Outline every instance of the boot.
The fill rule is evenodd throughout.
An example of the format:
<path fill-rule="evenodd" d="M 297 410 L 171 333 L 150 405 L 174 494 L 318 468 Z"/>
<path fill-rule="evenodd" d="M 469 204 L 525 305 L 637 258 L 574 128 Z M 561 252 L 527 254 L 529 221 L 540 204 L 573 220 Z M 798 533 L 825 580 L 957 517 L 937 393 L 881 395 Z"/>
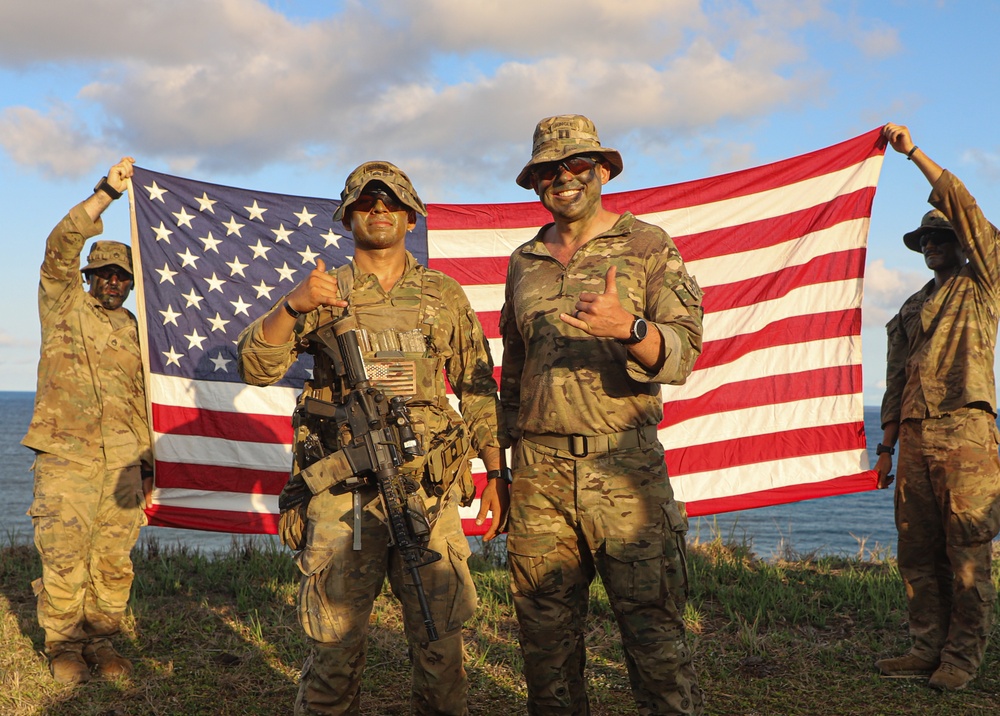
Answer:
<path fill-rule="evenodd" d="M 950 663 L 941 663 L 939 668 L 933 673 L 928 682 L 930 687 L 943 691 L 956 691 L 965 688 L 975 675 L 970 674 Z"/>
<path fill-rule="evenodd" d="M 938 663 L 927 661 L 911 653 L 898 657 L 879 659 L 875 664 L 883 676 L 889 678 L 913 678 L 930 676 L 938 666 Z"/>
<path fill-rule="evenodd" d="M 96 639 L 87 643 L 83 650 L 83 657 L 87 664 L 94 668 L 99 676 L 106 679 L 114 679 L 131 675 L 133 668 L 131 662 L 119 654 L 107 639 Z"/>
<path fill-rule="evenodd" d="M 91 678 L 90 670 L 79 652 L 71 649 L 58 651 L 50 657 L 49 667 L 53 677 L 57 683 L 69 685 L 88 682 Z"/>

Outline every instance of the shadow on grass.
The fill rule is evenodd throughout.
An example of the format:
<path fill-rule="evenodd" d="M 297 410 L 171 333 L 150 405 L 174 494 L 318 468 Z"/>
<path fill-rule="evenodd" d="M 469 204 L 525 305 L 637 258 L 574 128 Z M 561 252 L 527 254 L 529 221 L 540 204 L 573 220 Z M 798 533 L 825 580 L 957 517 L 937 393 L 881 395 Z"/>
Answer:
<path fill-rule="evenodd" d="M 62 687 L 51 681 L 42 649 L 43 633 L 37 624 L 30 580 L 41 572 L 37 554 L 32 547 L 7 547 L 0 558 L 0 582 L 20 635 L 4 629 L 4 646 L 17 643 L 17 653 L 4 668 L 5 675 L 15 673 L 16 689 L 6 688 L 0 700 L 0 711 L 6 714 L 32 713 L 57 715 L 80 714 L 269 714 L 286 712 L 294 698 L 299 654 L 280 653 L 295 648 L 286 635 L 289 619 L 294 623 L 293 593 L 288 587 L 290 561 L 273 550 L 262 550 L 234 539 L 230 553 L 209 556 L 180 546 L 163 551 L 155 540 L 142 540 L 132 552 L 136 576 L 122 634 L 115 639 L 118 650 L 135 664 L 133 677 L 114 681 L 97 680 L 73 687 Z"/>

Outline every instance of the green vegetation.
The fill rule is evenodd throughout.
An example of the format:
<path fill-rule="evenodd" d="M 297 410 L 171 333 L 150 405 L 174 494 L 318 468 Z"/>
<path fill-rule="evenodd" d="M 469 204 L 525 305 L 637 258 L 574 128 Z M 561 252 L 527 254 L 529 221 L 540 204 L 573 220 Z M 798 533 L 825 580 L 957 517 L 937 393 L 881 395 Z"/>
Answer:
<path fill-rule="evenodd" d="M 13 545 L 0 549 L 0 714 L 11 716 L 31 714 L 120 716 L 136 714 L 190 715 L 290 714 L 299 669 L 307 649 L 294 615 L 298 573 L 287 552 L 268 543 L 234 540 L 231 551 L 211 556 L 146 540 L 135 550 L 136 578 L 131 608 L 120 643 L 121 651 L 136 662 L 136 674 L 129 680 L 61 688 L 50 679 L 42 652 L 42 635 L 36 623 L 30 582 L 41 573 L 33 547 Z M 689 561 L 692 591 L 686 615 L 696 646 L 696 660 L 710 715 L 943 715 L 1000 713 L 1000 635 L 996 636 L 980 675 L 966 691 L 941 695 L 915 680 L 881 680 L 873 670 L 874 659 L 908 649 L 902 586 L 892 560 L 863 553 L 854 559 L 805 557 L 760 561 L 744 546 L 716 540 L 691 546 Z M 466 631 L 471 692 L 470 713 L 503 716 L 525 714 L 521 665 L 506 572 L 492 553 L 472 560 L 482 605 Z M 409 666 L 395 602 L 384 592 L 373 615 L 362 713 L 383 715 L 408 713 Z M 588 630 L 590 691 L 594 716 L 634 713 L 617 632 L 603 589 L 595 583 Z"/>

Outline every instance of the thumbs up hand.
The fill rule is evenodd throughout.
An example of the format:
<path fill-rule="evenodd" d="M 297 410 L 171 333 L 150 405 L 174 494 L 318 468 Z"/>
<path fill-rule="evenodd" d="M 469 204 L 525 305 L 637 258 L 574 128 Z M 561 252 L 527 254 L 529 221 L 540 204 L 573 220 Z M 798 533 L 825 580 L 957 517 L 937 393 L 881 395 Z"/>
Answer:
<path fill-rule="evenodd" d="M 339 298 L 338 289 L 338 283 L 336 277 L 328 273 L 323 258 L 317 258 L 316 266 L 288 296 L 287 301 L 294 310 L 304 313 L 313 310 L 321 305 L 343 307 L 348 306 L 347 302 Z"/>
<path fill-rule="evenodd" d="M 625 339 L 629 338 L 634 316 L 623 308 L 620 301 L 616 281 L 616 266 L 610 266 L 605 277 L 605 287 L 603 293 L 595 293 L 587 292 L 581 293 L 572 314 L 563 313 L 559 316 L 562 321 L 595 337 L 606 337 L 618 339 Z"/>

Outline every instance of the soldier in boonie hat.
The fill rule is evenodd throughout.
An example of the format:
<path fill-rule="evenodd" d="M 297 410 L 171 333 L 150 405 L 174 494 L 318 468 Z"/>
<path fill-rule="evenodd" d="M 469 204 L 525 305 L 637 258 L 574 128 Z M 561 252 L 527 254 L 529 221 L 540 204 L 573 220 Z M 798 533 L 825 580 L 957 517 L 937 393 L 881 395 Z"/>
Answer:
<path fill-rule="evenodd" d="M 951 223 L 940 210 L 932 209 L 923 216 L 919 227 L 903 235 L 903 241 L 907 248 L 918 253 L 922 251 L 921 240 L 924 236 L 931 234 L 950 234 L 950 240 L 958 241 Z"/>
<path fill-rule="evenodd" d="M 97 269 L 110 265 L 117 266 L 133 274 L 131 248 L 127 245 L 116 241 L 106 240 L 99 240 L 93 244 L 88 255 L 88 263 L 80 270 L 85 274 Z"/>
<path fill-rule="evenodd" d="M 534 132 L 531 158 L 518 175 L 516 183 L 526 189 L 531 188 L 531 175 L 535 166 L 546 163 L 559 161 L 578 154 L 601 154 L 609 165 L 610 178 L 617 176 L 623 170 L 623 159 L 617 150 L 602 146 L 594 123 L 586 117 L 581 115 L 572 114 L 555 116 L 542 119 L 537 125 Z"/>
<path fill-rule="evenodd" d="M 333 215 L 334 220 L 343 220 L 351 204 L 355 202 L 369 183 L 377 182 L 385 186 L 404 205 L 423 216 L 427 216 L 426 207 L 420 199 L 406 173 L 391 163 L 384 161 L 369 161 L 360 165 L 347 177 L 344 188 L 341 193 L 342 202 Z"/>

